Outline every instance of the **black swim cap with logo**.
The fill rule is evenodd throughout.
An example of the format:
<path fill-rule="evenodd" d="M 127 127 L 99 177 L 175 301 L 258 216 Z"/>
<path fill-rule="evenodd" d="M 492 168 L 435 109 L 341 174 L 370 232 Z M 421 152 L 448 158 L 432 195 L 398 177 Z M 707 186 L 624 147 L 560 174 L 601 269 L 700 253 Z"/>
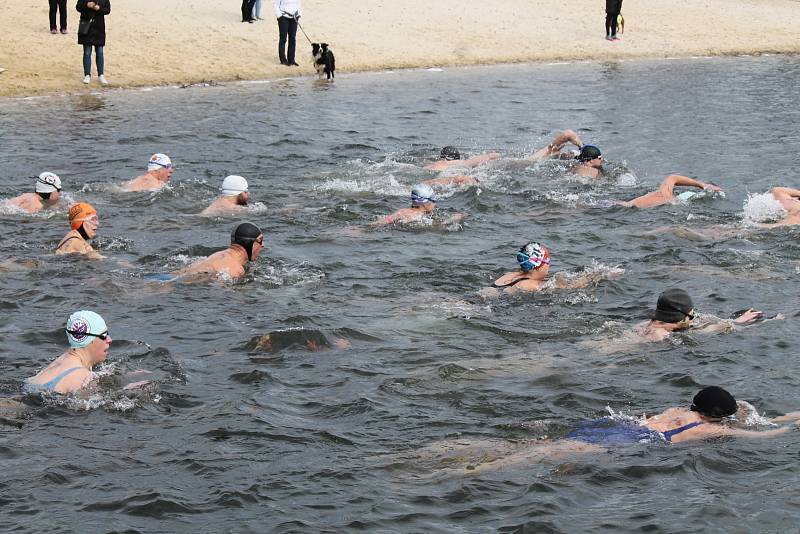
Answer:
<path fill-rule="evenodd" d="M 717 418 L 727 417 L 736 413 L 738 409 L 737 403 L 734 397 L 724 389 L 717 386 L 710 386 L 703 389 L 694 396 L 690 409 L 703 415 L 708 417 Z"/>
<path fill-rule="evenodd" d="M 686 291 L 677 288 L 666 290 L 659 295 L 653 319 L 659 321 L 667 323 L 677 323 L 684 319 L 694 308 L 691 298 Z"/>
<path fill-rule="evenodd" d="M 248 260 L 252 260 L 252 248 L 255 241 L 262 233 L 259 227 L 249 222 L 244 222 L 237 226 L 231 233 L 231 244 L 237 244 L 243 247 L 246 251 L 248 255 Z"/>
<path fill-rule="evenodd" d="M 599 157 L 603 154 L 598 147 L 594 145 L 589 145 L 587 144 L 582 147 L 580 152 L 577 157 L 578 160 L 582 162 L 586 162 L 594 159 Z"/>
<path fill-rule="evenodd" d="M 440 153 L 440 158 L 447 160 L 459 160 L 461 157 L 459 151 L 453 146 L 445 146 Z"/>

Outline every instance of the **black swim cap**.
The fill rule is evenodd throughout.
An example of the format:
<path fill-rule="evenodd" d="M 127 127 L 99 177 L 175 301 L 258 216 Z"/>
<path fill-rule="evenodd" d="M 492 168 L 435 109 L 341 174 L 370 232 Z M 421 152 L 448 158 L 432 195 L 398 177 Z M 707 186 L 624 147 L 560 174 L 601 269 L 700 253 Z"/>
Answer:
<path fill-rule="evenodd" d="M 453 146 L 445 146 L 440 153 L 440 158 L 447 160 L 458 160 L 462 158 L 458 150 Z"/>
<path fill-rule="evenodd" d="M 244 222 L 237 226 L 231 233 L 231 244 L 237 244 L 243 247 L 246 251 L 248 255 L 248 260 L 252 260 L 252 248 L 255 241 L 262 233 L 259 227 L 249 222 Z"/>
<path fill-rule="evenodd" d="M 677 323 L 684 319 L 693 309 L 692 299 L 687 292 L 681 289 L 670 289 L 663 292 L 659 295 L 653 319 L 659 321 L 667 323 Z"/>
<path fill-rule="evenodd" d="M 580 152 L 577 157 L 578 160 L 582 162 L 586 162 L 594 159 L 599 157 L 603 154 L 598 147 L 594 145 L 583 145 Z"/>
<path fill-rule="evenodd" d="M 734 397 L 724 389 L 717 386 L 710 386 L 703 389 L 694 396 L 690 409 L 703 415 L 708 417 L 719 418 L 730 416 L 737 412 L 738 406 Z"/>

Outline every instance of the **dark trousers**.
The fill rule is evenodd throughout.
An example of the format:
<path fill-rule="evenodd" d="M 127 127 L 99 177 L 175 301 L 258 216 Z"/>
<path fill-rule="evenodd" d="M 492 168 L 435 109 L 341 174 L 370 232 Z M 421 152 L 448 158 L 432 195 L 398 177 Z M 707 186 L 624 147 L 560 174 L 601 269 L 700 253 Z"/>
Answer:
<path fill-rule="evenodd" d="M 615 36 L 617 32 L 617 24 L 618 24 L 617 20 L 619 12 L 615 13 L 611 13 L 607 14 L 605 23 L 606 33 L 607 36 Z"/>
<path fill-rule="evenodd" d="M 255 0 L 243 0 L 241 8 L 242 14 L 242 21 L 250 21 L 253 17 L 252 13 L 255 4 Z"/>
<path fill-rule="evenodd" d="M 50 30 L 56 30 L 56 12 L 59 11 L 60 17 L 60 30 L 67 30 L 67 13 L 66 8 L 67 0 L 49 0 L 49 4 L 50 8 L 49 12 Z"/>
<path fill-rule="evenodd" d="M 279 45 L 278 49 L 279 57 L 281 63 L 295 63 L 296 35 L 298 24 L 296 19 L 282 16 L 278 18 L 279 34 Z M 288 51 L 284 52 L 286 44 L 288 36 Z"/>

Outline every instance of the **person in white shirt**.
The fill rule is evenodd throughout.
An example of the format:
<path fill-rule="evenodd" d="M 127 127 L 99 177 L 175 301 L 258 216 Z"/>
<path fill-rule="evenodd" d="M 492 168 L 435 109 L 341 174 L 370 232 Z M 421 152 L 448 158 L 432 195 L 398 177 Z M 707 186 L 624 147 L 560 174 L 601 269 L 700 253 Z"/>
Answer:
<path fill-rule="evenodd" d="M 300 0 L 273 0 L 273 9 L 278 22 L 279 32 L 279 46 L 278 48 L 280 63 L 287 66 L 300 66 L 295 62 L 296 34 L 298 25 L 298 21 L 302 14 Z M 285 49 L 288 37 L 288 50 Z"/>

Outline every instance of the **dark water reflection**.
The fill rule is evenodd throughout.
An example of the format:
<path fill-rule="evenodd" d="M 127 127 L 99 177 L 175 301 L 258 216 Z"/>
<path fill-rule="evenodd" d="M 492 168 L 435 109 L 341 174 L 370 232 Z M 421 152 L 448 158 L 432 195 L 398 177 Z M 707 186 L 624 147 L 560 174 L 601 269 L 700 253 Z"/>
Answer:
<path fill-rule="evenodd" d="M 115 339 L 111 357 L 126 369 L 152 369 L 161 381 L 160 392 L 132 402 L 98 402 L 95 409 L 32 403 L 26 415 L 0 426 L 0 501 L 3 523 L 9 531 L 161 532 L 522 531 L 538 532 L 625 531 L 677 532 L 790 531 L 798 521 L 797 433 L 768 440 L 628 447 L 559 463 L 524 465 L 471 477 L 449 477 L 415 459 L 414 450 L 450 437 L 526 439 L 562 435 L 577 421 L 615 410 L 635 415 L 685 403 L 700 386 L 720 383 L 770 416 L 798 408 L 797 290 L 800 256 L 796 230 L 744 233 L 731 238 L 698 240 L 676 228 L 738 224 L 746 196 L 781 184 L 798 186 L 797 155 L 800 151 L 800 60 L 772 57 L 623 63 L 478 68 L 445 72 L 405 72 L 342 76 L 332 85 L 304 79 L 252 84 L 0 102 L 0 198 L 21 193 L 41 169 L 59 173 L 71 197 L 93 203 L 101 216 L 100 247 L 113 261 L 94 263 L 48 255 L 66 229 L 66 215 L 26 217 L 0 213 L 7 235 L 0 245 L 5 262 L 0 270 L 0 392 L 16 396 L 20 381 L 64 349 L 61 326 L 71 311 L 86 307 L 105 315 Z M 414 164 L 450 143 L 471 154 L 495 148 L 512 160 L 546 143 L 553 131 L 570 126 L 605 150 L 614 178 L 596 186 L 565 179 L 558 163 L 537 168 L 507 160 L 479 171 L 482 188 L 444 191 L 440 209 L 469 213 L 465 227 L 391 230 L 360 234 L 351 230 L 405 204 L 410 185 L 428 175 Z M 266 231 L 266 252 L 244 284 L 166 287 L 143 279 L 225 246 L 235 220 L 196 217 L 229 173 L 246 175 L 260 207 L 249 217 Z M 723 336 L 681 336 L 676 343 L 603 351 L 626 326 L 646 317 L 658 292 L 675 284 L 690 290 L 700 311 L 723 316 L 752 305 L 787 318 Z M 549 245 L 556 272 L 620 264 L 626 274 L 588 290 L 486 301 L 475 293 L 514 264 L 514 250 L 530 238 Z M 639 195 L 672 171 L 714 181 L 727 188 L 727 198 L 644 212 L 609 207 L 610 201 Z M 177 167 L 171 188 L 152 194 L 122 195 L 107 186 L 138 174 L 155 151 L 171 155 Z"/>

